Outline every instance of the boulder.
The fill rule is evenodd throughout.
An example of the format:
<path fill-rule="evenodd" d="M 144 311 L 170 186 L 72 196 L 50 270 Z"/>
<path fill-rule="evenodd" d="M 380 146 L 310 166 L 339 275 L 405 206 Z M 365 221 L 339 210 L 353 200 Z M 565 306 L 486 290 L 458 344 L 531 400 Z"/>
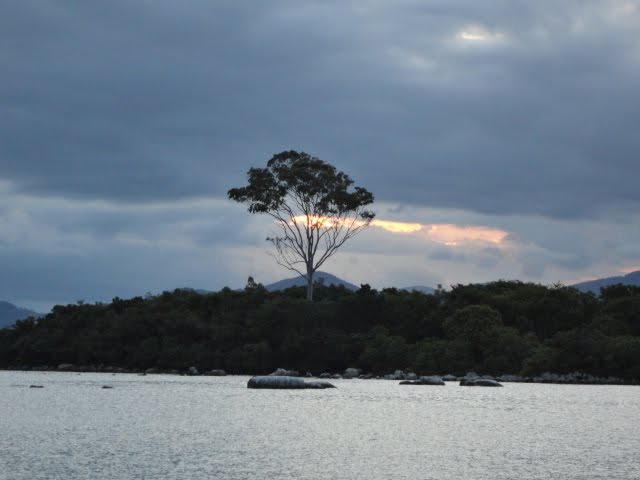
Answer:
<path fill-rule="evenodd" d="M 460 382 L 460 386 L 471 386 L 494 387 L 503 387 L 500 383 L 495 380 L 478 378 L 479 379 L 473 379 L 469 380 L 464 377 Z"/>
<path fill-rule="evenodd" d="M 434 375 L 432 376 L 421 376 L 418 380 L 423 383 L 420 384 L 427 385 L 445 385 L 444 381 L 443 381 L 442 377 Z"/>
<path fill-rule="evenodd" d="M 338 374 L 334 374 L 330 377 L 333 379 L 342 379 L 342 375 Z"/>
<path fill-rule="evenodd" d="M 343 374 L 343 378 L 347 379 L 351 379 L 356 378 L 360 375 L 361 371 L 359 369 L 353 368 L 346 368 Z"/>
<path fill-rule="evenodd" d="M 66 363 L 62 363 L 64 364 L 59 364 L 57 368 L 60 371 L 71 371 L 76 369 L 74 368 L 76 368 L 74 364 Z"/>
<path fill-rule="evenodd" d="M 331 378 L 331 374 L 326 372 L 323 372 L 319 377 L 319 378 L 324 379 L 329 379 Z"/>
<path fill-rule="evenodd" d="M 418 376 L 415 373 L 411 372 L 406 374 L 406 380 L 413 381 L 414 381 L 418 380 Z"/>
<path fill-rule="evenodd" d="M 147 374 L 156 374 L 161 373 L 161 370 L 157 367 L 152 367 L 145 370 L 146 375 Z"/>
<path fill-rule="evenodd" d="M 443 381 L 458 381 L 458 377 L 455 376 L 450 374 L 448 374 L 442 377 Z"/>
<path fill-rule="evenodd" d="M 392 374 L 388 374 L 384 376 L 384 379 L 389 380 L 405 380 L 406 378 L 405 373 L 401 370 L 397 370 Z"/>
<path fill-rule="evenodd" d="M 213 369 L 204 373 L 203 375 L 208 376 L 226 376 L 226 372 L 224 370 L 220 369 Z"/>
<path fill-rule="evenodd" d="M 313 376 L 314 375 L 310 372 L 306 372 L 305 377 L 306 378 L 312 378 Z"/>
<path fill-rule="evenodd" d="M 284 376 L 257 376 L 251 378 L 248 382 L 247 387 L 255 389 L 316 389 L 337 388 L 328 382 L 322 381 L 313 381 L 305 382 L 303 378 Z"/>
<path fill-rule="evenodd" d="M 305 381 L 301 378 L 289 376 L 270 375 L 268 376 L 256 376 L 249 379 L 247 386 L 248 388 L 261 389 L 305 389 Z"/>
<path fill-rule="evenodd" d="M 192 376 L 199 375 L 199 373 L 196 367 L 195 366 L 191 366 L 187 371 L 187 375 Z"/>

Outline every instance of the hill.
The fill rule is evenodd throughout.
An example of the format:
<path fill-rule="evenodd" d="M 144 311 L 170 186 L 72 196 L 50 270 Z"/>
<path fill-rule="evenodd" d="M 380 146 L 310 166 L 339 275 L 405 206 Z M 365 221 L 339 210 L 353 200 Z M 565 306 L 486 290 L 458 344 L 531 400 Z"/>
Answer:
<path fill-rule="evenodd" d="M 18 307 L 8 302 L 4 301 L 0 301 L 0 328 L 4 328 L 10 326 L 14 324 L 16 320 L 20 320 L 31 316 L 38 317 L 42 315 L 31 310 L 26 309 Z"/>
<path fill-rule="evenodd" d="M 603 278 L 585 282 L 581 282 L 572 286 L 583 292 L 592 292 L 598 295 L 602 287 L 611 286 L 611 285 L 620 284 L 636 286 L 640 286 L 640 271 L 635 271 L 623 276 L 618 276 Z"/>
<path fill-rule="evenodd" d="M 338 286 L 342 285 L 347 289 L 353 291 L 358 290 L 358 287 L 329 273 L 319 271 L 314 274 L 314 282 L 320 282 L 326 286 L 333 285 Z M 285 279 L 266 285 L 265 288 L 270 292 L 282 290 L 293 287 L 299 287 L 306 286 L 306 280 L 300 276 Z"/>

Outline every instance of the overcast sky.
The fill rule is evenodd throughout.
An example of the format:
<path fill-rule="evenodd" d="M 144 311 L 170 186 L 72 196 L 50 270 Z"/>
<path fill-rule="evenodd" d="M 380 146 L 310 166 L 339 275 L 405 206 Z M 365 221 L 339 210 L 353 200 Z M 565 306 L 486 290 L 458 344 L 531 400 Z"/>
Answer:
<path fill-rule="evenodd" d="M 467 283 L 501 279 L 568 283 L 640 269 L 640 1 L 514 1 L 441 0 L 279 1 L 143 0 L 77 1 L 5 0 L 0 5 L 0 299 L 46 312 L 54 303 L 105 301 L 185 286 L 215 290 L 225 286 L 242 287 L 250 274 L 263 284 L 291 276 L 266 254 L 270 222 L 227 200 L 226 190 L 243 185 L 248 167 L 263 166 L 274 153 L 290 149 L 302 150 L 333 164 L 374 193 L 378 220 L 412 225 L 402 231 L 382 222 L 351 241 L 322 268 L 355 284 L 368 283 L 375 287 Z"/>

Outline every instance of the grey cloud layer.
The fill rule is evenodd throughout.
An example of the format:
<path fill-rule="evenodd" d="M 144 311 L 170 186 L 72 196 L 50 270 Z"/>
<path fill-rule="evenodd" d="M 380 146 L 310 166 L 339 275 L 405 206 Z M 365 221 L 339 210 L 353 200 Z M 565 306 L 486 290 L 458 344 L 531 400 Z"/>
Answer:
<path fill-rule="evenodd" d="M 0 19 L 0 176 L 22 192 L 128 201 L 154 201 L 208 195 L 220 196 L 241 180 L 249 164 L 262 164 L 272 153 L 289 147 L 307 150 L 341 166 L 382 200 L 493 213 L 538 214 L 559 217 L 581 217 L 639 207 L 640 195 L 635 176 L 640 139 L 635 130 L 640 121 L 640 47 L 638 2 L 591 2 L 371 2 L 59 2 L 5 1 Z M 457 33 L 484 34 L 489 41 L 462 41 Z"/>

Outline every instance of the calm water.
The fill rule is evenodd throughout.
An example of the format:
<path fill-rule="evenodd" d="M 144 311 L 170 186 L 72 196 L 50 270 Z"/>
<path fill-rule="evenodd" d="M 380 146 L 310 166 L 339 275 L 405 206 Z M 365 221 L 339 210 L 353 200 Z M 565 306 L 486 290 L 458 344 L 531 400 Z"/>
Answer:
<path fill-rule="evenodd" d="M 195 377 L 23 372 L 0 372 L 0 479 L 60 479 L 414 479 L 640 479 L 640 387 L 508 384 L 502 389 L 461 387 L 451 383 L 444 387 L 409 387 L 393 381 L 336 380 L 337 390 L 246 390 L 247 377 Z M 29 389 L 30 384 L 44 385 L 44 389 Z M 101 389 L 106 383 L 114 389 Z"/>

